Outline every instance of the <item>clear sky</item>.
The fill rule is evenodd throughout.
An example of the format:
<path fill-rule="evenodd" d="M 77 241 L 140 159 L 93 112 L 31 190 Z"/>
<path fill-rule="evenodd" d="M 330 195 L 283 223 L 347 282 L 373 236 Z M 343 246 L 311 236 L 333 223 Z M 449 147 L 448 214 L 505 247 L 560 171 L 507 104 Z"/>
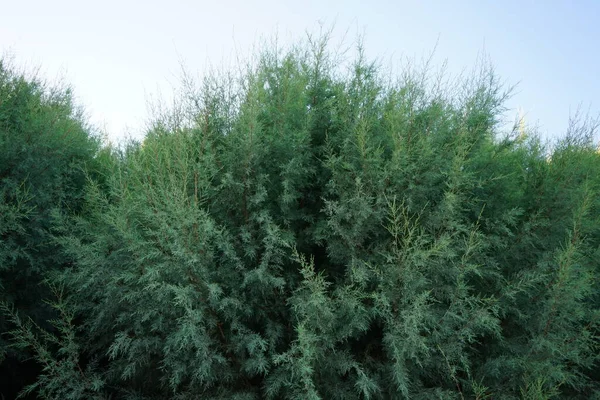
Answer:
<path fill-rule="evenodd" d="M 88 111 L 92 121 L 106 131 L 112 140 L 117 140 L 127 133 L 139 137 L 147 114 L 147 99 L 160 93 L 167 98 L 178 85 L 182 61 L 190 71 L 201 75 L 209 64 L 218 65 L 239 53 L 244 54 L 261 38 L 278 32 L 283 41 L 302 38 L 306 30 L 314 31 L 318 21 L 335 25 L 338 32 L 349 30 L 352 39 L 357 32 L 364 32 L 368 55 L 391 59 L 426 56 L 438 42 L 434 63 L 439 64 L 447 58 L 450 73 L 472 67 L 479 53 L 485 51 L 495 65 L 497 73 L 509 84 L 518 84 L 516 93 L 508 105 L 513 108 L 513 116 L 521 106 L 529 124 L 537 124 L 542 135 L 549 138 L 561 135 L 566 131 L 569 117 L 580 105 L 594 116 L 600 112 L 600 0 L 542 1 L 401 1 L 312 1 L 194 1 L 190 0 L 146 1 L 111 0 L 97 1 L 71 0 L 2 0 L 0 8 L 0 52 L 12 54 L 17 65 L 40 66 L 44 76 L 52 80 L 61 76 L 74 87 L 76 94 Z"/>

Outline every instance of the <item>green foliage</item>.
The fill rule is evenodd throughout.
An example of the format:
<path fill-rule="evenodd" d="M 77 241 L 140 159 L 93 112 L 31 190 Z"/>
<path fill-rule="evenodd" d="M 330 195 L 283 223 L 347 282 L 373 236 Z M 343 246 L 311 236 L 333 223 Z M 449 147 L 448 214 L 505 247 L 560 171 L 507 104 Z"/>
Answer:
<path fill-rule="evenodd" d="M 43 369 L 36 383 L 28 388 L 44 398 L 109 396 L 127 399 L 173 398 L 178 399 L 378 399 L 504 399 L 597 398 L 600 392 L 598 359 L 600 207 L 600 155 L 593 143 L 594 122 L 573 123 L 566 137 L 552 147 L 542 145 L 534 133 L 502 135 L 500 122 L 507 94 L 489 66 L 483 64 L 472 78 L 450 86 L 424 72 L 409 71 L 396 81 L 385 80 L 378 64 L 367 61 L 361 47 L 354 62 L 332 56 L 326 36 L 289 49 L 275 48 L 265 51 L 241 73 L 208 76 L 198 87 L 188 80 L 177 106 L 156 117 L 143 142 L 98 151 L 88 169 L 87 186 L 68 211 L 57 212 L 51 230 L 55 256 L 70 263 L 45 275 L 65 289 L 66 301 L 60 291 L 55 307 L 61 317 L 54 324 L 55 333 L 41 333 L 43 341 L 9 308 L 17 345 L 32 347 Z M 10 197 L 0 228 L 7 232 L 26 232 L 33 202 L 44 198 L 22 183 L 5 188 Z"/>
<path fill-rule="evenodd" d="M 37 326 L 31 318 L 23 320 L 14 309 L 5 304 L 1 305 L 4 313 L 9 316 L 16 329 L 9 332 L 13 342 L 13 346 L 24 350 L 32 348 L 35 361 L 43 366 L 42 371 L 35 382 L 24 389 L 19 397 L 25 396 L 36 391 L 40 397 L 50 399 L 102 399 L 96 393 L 103 387 L 103 380 L 91 369 L 92 363 L 84 373 L 79 364 L 79 357 L 80 349 L 75 339 L 74 316 L 64 301 L 62 291 L 57 288 L 52 288 L 57 299 L 55 303 L 50 304 L 58 314 L 58 319 L 50 321 L 56 329 L 56 334 L 49 333 Z"/>
<path fill-rule="evenodd" d="M 89 167 L 89 174 L 96 175 L 94 158 L 99 146 L 99 142 L 90 136 L 90 128 L 85 124 L 81 112 L 74 107 L 70 90 L 47 85 L 38 79 L 19 72 L 0 59 L 0 302 L 9 303 L 43 326 L 47 326 L 46 320 L 53 318 L 54 313 L 42 300 L 51 294 L 39 283 L 52 272 L 65 266 L 69 261 L 63 255 L 53 237 L 56 229 L 67 229 L 63 221 L 66 216 L 76 214 L 83 204 L 86 179 L 85 166 Z M 27 354 L 6 348 L 5 335 L 0 335 L 0 356 L 7 350 L 9 356 L 0 366 L 0 374 L 7 377 L 7 381 L 20 382 L 27 381 L 28 372 L 19 368 L 17 361 Z M 0 334 L 10 328 L 4 317 L 0 317 Z M 0 389 L 1 394 L 7 389 Z"/>
<path fill-rule="evenodd" d="M 61 263 L 60 255 L 50 237 L 54 219 L 66 212 L 74 212 L 82 205 L 84 187 L 86 178 L 83 167 L 92 160 L 99 144 L 90 138 L 88 127 L 84 124 L 81 113 L 73 106 L 70 89 L 52 88 L 35 78 L 29 78 L 8 67 L 5 62 L 0 62 L 0 208 L 2 215 L 0 222 L 0 232 L 2 236 L 0 251 L 2 282 L 8 293 L 15 293 L 5 285 L 18 283 L 26 286 L 38 284 L 32 277 L 53 265 Z"/>

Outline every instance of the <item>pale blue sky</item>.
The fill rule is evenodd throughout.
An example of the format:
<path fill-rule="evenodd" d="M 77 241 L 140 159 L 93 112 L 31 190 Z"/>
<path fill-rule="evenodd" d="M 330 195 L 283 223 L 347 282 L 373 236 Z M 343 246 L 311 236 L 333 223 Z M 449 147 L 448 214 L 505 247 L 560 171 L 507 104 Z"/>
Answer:
<path fill-rule="evenodd" d="M 506 82 L 519 84 L 514 97 L 508 104 L 516 115 L 518 106 L 524 110 L 528 124 L 538 124 L 543 137 L 553 137 L 565 133 L 569 116 L 580 104 L 595 116 L 600 110 L 600 1 L 292 1 L 146 1 L 108 0 L 92 2 L 77 0 L 59 0 L 13 1 L 3 0 L 0 14 L 0 51 L 13 54 L 18 65 L 41 66 L 43 75 L 51 79 L 62 76 L 73 85 L 76 93 L 89 112 L 92 121 L 105 129 L 111 139 L 118 140 L 128 132 L 139 137 L 147 112 L 146 99 L 160 91 L 166 98 L 178 84 L 181 60 L 194 73 L 202 74 L 209 63 L 218 64 L 234 55 L 234 47 L 243 55 L 262 36 L 269 36 L 279 30 L 281 40 L 300 39 L 306 30 L 315 30 L 318 20 L 328 24 L 335 22 L 337 33 L 350 29 L 351 40 L 356 32 L 364 32 L 367 51 L 370 56 L 397 59 L 403 56 L 418 58 L 429 53 L 438 41 L 435 64 L 448 60 L 450 72 L 458 72 L 473 65 L 479 53 L 484 50 L 492 60 L 498 73 Z"/>

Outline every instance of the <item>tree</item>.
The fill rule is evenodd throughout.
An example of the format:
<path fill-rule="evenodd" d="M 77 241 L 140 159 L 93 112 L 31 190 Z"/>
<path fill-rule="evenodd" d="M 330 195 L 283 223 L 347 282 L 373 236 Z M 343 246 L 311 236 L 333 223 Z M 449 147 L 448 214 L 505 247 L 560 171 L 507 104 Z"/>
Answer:
<path fill-rule="evenodd" d="M 55 229 L 62 228 L 64 216 L 77 214 L 84 202 L 84 190 L 86 182 L 85 168 L 94 173 L 94 157 L 99 148 L 99 141 L 91 135 L 92 130 L 84 121 L 83 114 L 74 106 L 70 89 L 50 86 L 33 75 L 22 73 L 10 66 L 7 60 L 1 60 L 0 65 L 0 288 L 0 301 L 15 308 L 44 327 L 49 326 L 44 322 L 54 315 L 43 301 L 50 293 L 41 283 L 53 271 L 60 270 L 70 262 L 63 255 L 54 239 Z M 6 382 L 18 387 L 25 381 L 31 379 L 31 374 L 20 368 L 17 360 L 23 358 L 24 353 L 12 351 L 6 347 L 5 336 L 1 335 L 0 353 L 9 357 L 1 364 L 0 375 L 7 377 Z M 0 332 L 4 334 L 10 325 L 4 319 L 0 319 Z M 1 392 L 6 396 L 15 396 L 4 387 Z"/>
<path fill-rule="evenodd" d="M 592 142 L 594 125 L 574 124 L 570 133 L 553 148 L 542 145 L 534 133 L 501 135 L 499 122 L 508 93 L 485 63 L 474 77 L 454 86 L 441 87 L 424 72 L 407 73 L 396 82 L 384 79 L 377 64 L 367 60 L 361 47 L 354 62 L 334 58 L 324 36 L 287 49 L 268 48 L 240 74 L 210 75 L 197 90 L 189 81 L 178 105 L 155 119 L 143 142 L 103 151 L 102 174 L 89 177 L 82 209 L 64 218 L 57 238 L 61 256 L 73 263 L 52 276 L 54 284 L 66 288 L 55 304 L 62 313 L 55 341 L 71 349 L 71 365 L 55 376 L 42 372 L 36 390 L 50 399 L 57 382 L 69 382 L 73 368 L 80 367 L 88 387 L 71 380 L 69 392 L 128 399 L 176 398 L 249 399 L 341 399 L 358 398 L 438 399 L 598 398 L 598 256 L 599 156 Z M 37 343 L 31 327 L 21 324 L 13 335 L 23 344 Z"/>

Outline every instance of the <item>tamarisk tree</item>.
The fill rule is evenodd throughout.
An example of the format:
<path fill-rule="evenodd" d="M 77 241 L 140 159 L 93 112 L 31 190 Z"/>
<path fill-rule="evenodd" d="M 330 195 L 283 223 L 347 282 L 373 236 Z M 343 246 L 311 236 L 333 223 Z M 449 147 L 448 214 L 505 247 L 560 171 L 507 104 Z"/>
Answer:
<path fill-rule="evenodd" d="M 34 390 L 48 398 L 85 397 L 137 399 L 379 399 L 500 399 L 599 398 L 598 361 L 600 155 L 593 144 L 595 125 L 582 120 L 552 146 L 543 145 L 534 133 L 503 132 L 501 122 L 508 93 L 485 63 L 472 78 L 454 84 L 414 70 L 391 80 L 359 50 L 354 62 L 340 59 L 328 47 L 327 38 L 310 38 L 306 43 L 286 49 L 266 49 L 240 73 L 213 74 L 196 85 L 187 80 L 177 106 L 154 119 L 142 143 L 104 150 L 95 174 L 89 176 L 82 210 L 64 219 L 54 238 L 62 256 L 72 263 L 51 276 L 60 291 L 58 330 L 51 336 L 74 354 L 64 372 L 43 369 Z M 34 327 L 19 324 L 12 335 L 18 339 L 37 338 Z M 80 379 L 62 379 L 76 369 Z M 65 355 L 49 349 L 51 358 Z"/>
<path fill-rule="evenodd" d="M 35 322 L 45 329 L 51 328 L 46 321 L 57 316 L 43 300 L 54 297 L 46 285 L 40 284 L 53 273 L 67 266 L 70 260 L 65 257 L 54 237 L 58 229 L 66 229 L 67 218 L 78 213 L 83 205 L 87 175 L 96 176 L 95 158 L 98 154 L 99 142 L 92 129 L 86 122 L 82 111 L 75 106 L 71 90 L 67 87 L 47 84 L 34 74 L 18 71 L 6 58 L 0 61 L 0 301 L 8 311 L 18 310 L 25 321 Z M 0 395 L 13 399 L 22 384 L 35 380 L 38 370 L 22 362 L 32 354 L 8 347 L 6 332 L 14 327 L 5 320 L 8 314 L 0 313 L 0 389 Z"/>

